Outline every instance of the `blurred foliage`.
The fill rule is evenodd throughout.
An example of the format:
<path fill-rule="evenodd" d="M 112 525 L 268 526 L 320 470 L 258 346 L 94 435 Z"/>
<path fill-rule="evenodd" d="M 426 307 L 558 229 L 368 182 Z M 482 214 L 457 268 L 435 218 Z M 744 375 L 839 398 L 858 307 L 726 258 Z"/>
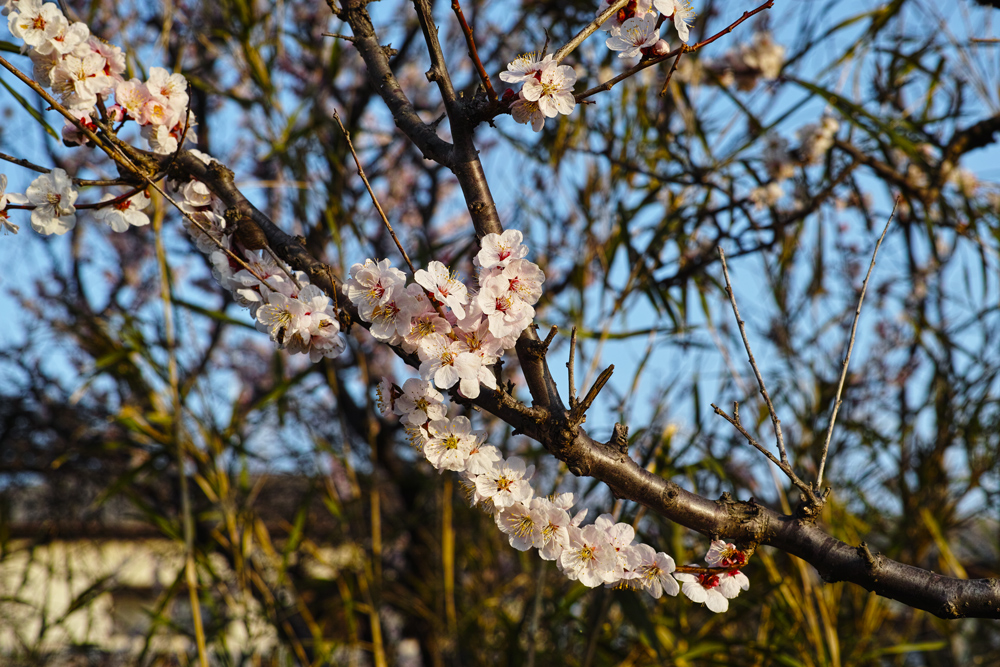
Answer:
<path fill-rule="evenodd" d="M 669 61 L 613 88 L 535 135 L 501 116 L 477 138 L 505 224 L 522 229 L 548 278 L 538 323 L 580 329 L 579 380 L 612 361 L 619 371 L 587 423 L 597 436 L 619 419 L 631 427 L 634 457 L 703 495 L 732 494 L 787 508 L 786 488 L 707 405 L 739 401 L 764 442 L 769 429 L 720 284 L 717 245 L 734 258 L 735 288 L 799 474 L 814 480 L 859 287 L 878 232 L 901 198 L 869 295 L 828 465 L 825 529 L 851 544 L 865 540 L 893 558 L 953 576 L 997 577 L 999 552 L 1000 448 L 999 194 L 993 133 L 1000 128 L 999 57 L 988 8 L 913 0 L 851 3 L 781 3 L 703 50 L 685 55 L 661 97 Z M 122 539 L 184 541 L 176 449 L 191 481 L 199 589 L 209 649 L 217 664 L 630 665 L 986 665 L 1000 662 L 997 621 L 942 621 L 845 584 L 825 584 L 802 561 L 763 547 L 747 568 L 752 588 L 720 616 L 684 600 L 584 588 L 533 555 L 512 550 L 489 516 L 468 507 L 458 483 L 436 474 L 374 408 L 374 385 L 384 375 L 404 380 L 407 372 L 358 328 L 343 358 L 314 365 L 275 352 L 210 277 L 206 261 L 185 239 L 176 214 L 157 202 L 164 224 L 172 302 L 162 303 L 152 228 L 116 235 L 96 224 L 80 224 L 66 239 L 4 238 L 5 283 L 19 304 L 0 351 L 0 564 L 41 562 L 54 544 Z M 413 258 L 441 260 L 470 276 L 474 242 L 454 179 L 399 136 L 349 42 L 322 33 L 350 33 L 322 2 L 224 0 L 208 3 L 63 3 L 94 32 L 128 49 L 133 73 L 164 64 L 188 76 L 200 147 L 228 165 L 254 202 L 340 272 L 365 256 L 394 256 L 330 113 L 340 109 L 377 192 Z M 491 75 L 520 52 L 563 43 L 594 15 L 592 2 L 466 2 L 463 6 Z M 115 664 L 116 656 L 79 638 L 52 649 L 58 626 L 125 586 L 117 574 L 93 582 L 56 615 L 30 605 L 33 580 L 6 578 L 0 588 L 20 648 L 6 664 Z M 616 503 L 601 485 L 575 479 L 536 446 L 483 415 L 475 416 L 496 444 L 539 465 L 539 493 L 574 489 L 596 513 L 614 510 L 636 524 L 642 539 L 687 564 L 703 557 L 707 540 L 629 504 Z M 428 61 L 417 22 L 406 2 L 370 5 L 382 44 L 392 44 L 394 71 L 425 121 L 444 110 L 424 76 Z M 193 639 L 184 650 L 157 649 L 156 636 L 193 634 L 182 570 L 152 588 L 140 664 L 188 664 L 197 659 Z M 99 178 L 114 174 L 111 166 L 82 151 L 64 151 L 29 117 L 0 128 L 4 151 Z M 439 2 L 437 18 L 458 88 L 471 95 L 477 83 L 452 14 Z M 620 66 L 598 32 L 573 58 L 589 88 Z M 713 35 L 753 6 L 709 1 L 699 6 L 692 42 Z M 171 407 L 164 308 L 176 314 L 181 412 Z M 785 48 L 779 73 L 764 79 L 750 56 L 768 38 Z M 778 199 L 761 203 L 759 189 L 775 181 L 783 188 Z M 814 139 L 825 117 L 838 123 L 827 144 Z M 32 271 L 14 256 L 40 258 Z M 516 359 L 504 369 L 516 382 Z"/>

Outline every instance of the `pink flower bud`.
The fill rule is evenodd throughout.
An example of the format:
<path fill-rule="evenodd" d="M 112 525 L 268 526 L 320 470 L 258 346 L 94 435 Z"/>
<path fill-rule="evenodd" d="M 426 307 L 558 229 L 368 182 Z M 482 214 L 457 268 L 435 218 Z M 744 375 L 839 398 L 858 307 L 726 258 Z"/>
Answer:
<path fill-rule="evenodd" d="M 654 44 L 652 48 L 652 52 L 654 56 L 662 56 L 670 51 L 669 45 L 666 40 L 660 39 Z"/>

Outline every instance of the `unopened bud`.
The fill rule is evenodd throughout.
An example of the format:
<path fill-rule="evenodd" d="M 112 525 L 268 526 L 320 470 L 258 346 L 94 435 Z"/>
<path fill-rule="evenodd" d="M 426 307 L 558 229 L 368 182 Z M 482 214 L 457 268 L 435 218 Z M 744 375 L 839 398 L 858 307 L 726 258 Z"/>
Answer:
<path fill-rule="evenodd" d="M 669 52 L 670 50 L 668 42 L 666 40 L 660 39 L 653 45 L 652 50 L 652 54 L 655 56 L 661 56 Z"/>

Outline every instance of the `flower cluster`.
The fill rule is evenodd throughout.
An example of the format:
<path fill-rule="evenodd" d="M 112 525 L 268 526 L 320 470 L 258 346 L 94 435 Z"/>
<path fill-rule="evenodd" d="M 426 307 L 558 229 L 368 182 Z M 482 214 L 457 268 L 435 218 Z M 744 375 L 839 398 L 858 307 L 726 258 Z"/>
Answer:
<path fill-rule="evenodd" d="M 371 323 L 370 333 L 377 339 L 416 354 L 420 360 L 420 377 L 442 389 L 449 389 L 457 384 L 461 395 L 472 399 L 479 395 L 481 384 L 494 390 L 498 385 L 493 368 L 505 350 L 512 348 L 520 334 L 534 319 L 534 305 L 540 297 L 544 274 L 538 266 L 523 258 L 528 253 L 519 230 L 507 230 L 502 235 L 490 234 L 483 238 L 481 249 L 474 261 L 478 269 L 478 291 L 473 294 L 442 262 L 432 261 L 427 268 L 415 271 L 415 282 L 407 285 L 405 275 L 385 260 L 352 265 L 344 290 L 364 321 Z"/>
<path fill-rule="evenodd" d="M 105 122 L 118 123 L 133 120 L 137 122 L 152 151 L 162 154 L 174 152 L 186 127 L 194 124 L 193 115 L 188 112 L 187 82 L 181 74 L 169 74 L 164 68 L 151 67 L 147 81 L 123 79 L 127 61 L 121 49 L 91 35 L 88 26 L 81 22 L 71 23 L 54 3 L 37 0 L 9 0 L 4 8 L 11 34 L 23 42 L 22 52 L 27 51 L 32 61 L 35 80 L 53 91 L 84 127 L 93 130 L 99 113 Z M 87 140 L 82 131 L 68 119 L 63 129 L 63 139 L 68 144 L 84 144 Z M 116 103 L 111 105 L 104 104 L 113 93 Z M 194 139 L 194 133 L 188 128 L 187 137 Z"/>
<path fill-rule="evenodd" d="M 266 250 L 261 251 L 244 248 L 227 227 L 224 203 L 213 195 L 204 183 L 196 180 L 184 182 L 168 181 L 168 189 L 185 214 L 185 226 L 199 250 L 210 255 L 213 276 L 220 285 L 231 292 L 235 301 L 250 310 L 258 330 L 267 333 L 278 349 L 284 349 L 292 353 L 308 354 L 312 361 L 339 356 L 346 347 L 331 299 L 301 271 L 294 271 Z M 195 149 L 191 154 L 207 164 L 213 159 Z"/>
<path fill-rule="evenodd" d="M 606 44 L 610 50 L 619 52 L 618 58 L 634 57 L 638 55 L 649 56 L 663 55 L 669 51 L 668 43 L 660 37 L 661 14 L 666 19 L 671 19 L 681 41 L 687 43 L 689 39 L 690 22 L 694 19 L 695 14 L 689 3 L 678 0 L 631 0 L 600 27 L 609 34 Z M 596 14 L 600 15 L 613 4 L 615 0 L 602 0 Z"/>
<path fill-rule="evenodd" d="M 540 59 L 537 53 L 527 53 L 508 64 L 507 71 L 500 73 L 500 79 L 508 83 L 523 83 L 522 89 L 517 92 L 517 99 L 511 103 L 511 113 L 516 122 L 523 124 L 531 123 L 534 131 L 540 131 L 546 118 L 552 118 L 561 113 L 565 115 L 571 114 L 577 103 L 572 92 L 578 76 L 572 67 L 558 64 L 550 53 Z"/>
<path fill-rule="evenodd" d="M 714 540 L 705 559 L 711 568 L 697 574 L 676 572 L 675 578 L 683 583 L 681 591 L 694 602 L 704 603 L 713 612 L 720 613 L 727 611 L 729 606 L 729 600 L 738 596 L 741 590 L 749 589 L 749 579 L 738 569 L 746 564 L 747 556 L 730 543 Z"/>
<path fill-rule="evenodd" d="M 542 270 L 526 259 L 527 251 L 521 232 L 510 230 L 485 236 L 474 262 L 478 269 L 478 292 L 474 293 L 439 262 L 431 262 L 427 270 L 416 270 L 414 283 L 407 286 L 405 275 L 386 260 L 354 264 L 344 290 L 376 338 L 419 355 L 421 377 L 407 379 L 400 388 L 384 378 L 377 390 L 379 408 L 386 414 L 398 415 L 412 441 L 436 470 L 459 472 L 472 502 L 491 512 L 499 529 L 508 536 L 509 544 L 522 552 L 535 548 L 542 559 L 553 561 L 566 576 L 591 588 L 602 585 L 644 590 L 656 598 L 680 592 L 672 557 L 638 542 L 633 527 L 604 513 L 591 525 L 582 526 L 587 510 L 572 514 L 574 495 L 568 492 L 552 498 L 536 496 L 530 483 L 535 469 L 518 456 L 504 458 L 495 446 L 486 444 L 486 432 L 474 430 L 468 417 L 448 417 L 441 390 L 458 386 L 459 395 L 475 399 L 480 393 L 480 384 L 496 389 L 492 367 L 532 320 L 544 277 Z"/>

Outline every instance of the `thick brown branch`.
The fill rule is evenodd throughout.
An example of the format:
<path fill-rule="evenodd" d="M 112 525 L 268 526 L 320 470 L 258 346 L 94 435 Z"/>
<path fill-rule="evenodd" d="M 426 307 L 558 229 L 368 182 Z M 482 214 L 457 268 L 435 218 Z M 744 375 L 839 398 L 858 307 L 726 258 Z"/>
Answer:
<path fill-rule="evenodd" d="M 435 130 L 421 120 L 391 70 L 388 56 L 379 43 L 363 0 L 351 0 L 345 4 L 342 14 L 351 27 L 354 35 L 353 42 L 365 63 L 372 87 L 386 103 L 396 124 L 417 147 L 426 159 L 431 159 L 442 164 L 450 164 L 452 157 L 452 146 L 438 136 Z"/>

